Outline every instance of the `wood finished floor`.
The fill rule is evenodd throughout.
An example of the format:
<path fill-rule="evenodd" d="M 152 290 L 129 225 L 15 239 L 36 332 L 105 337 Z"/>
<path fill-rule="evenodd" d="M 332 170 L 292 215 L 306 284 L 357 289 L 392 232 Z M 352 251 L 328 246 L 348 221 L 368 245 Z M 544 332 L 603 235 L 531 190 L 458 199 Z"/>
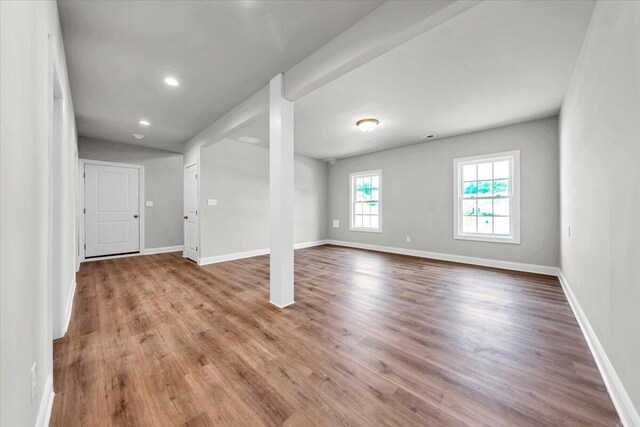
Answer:
<path fill-rule="evenodd" d="M 284 425 L 289 426 L 346 425 L 492 425 L 526 426 L 573 425 L 619 425 L 618 417 L 559 283 L 554 277 L 520 273 L 330 246 L 296 251 L 296 304 L 281 311 L 268 303 L 269 256 L 199 267 L 176 253 L 100 261 L 82 264 L 68 335 L 54 343 L 54 385 L 56 394 L 51 421 L 52 426 L 128 425 L 133 426 Z"/>

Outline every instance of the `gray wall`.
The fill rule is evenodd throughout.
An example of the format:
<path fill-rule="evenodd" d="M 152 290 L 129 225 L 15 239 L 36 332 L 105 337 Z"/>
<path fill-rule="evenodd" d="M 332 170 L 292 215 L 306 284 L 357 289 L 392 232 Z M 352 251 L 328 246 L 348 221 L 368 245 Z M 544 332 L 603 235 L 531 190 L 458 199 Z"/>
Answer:
<path fill-rule="evenodd" d="M 329 239 L 369 244 L 548 266 L 558 266 L 559 193 L 558 126 L 557 116 L 529 122 L 341 160 L 329 167 L 329 224 L 334 219 L 340 219 L 340 229 L 329 227 Z M 510 150 L 521 150 L 521 245 L 457 240 L 453 238 L 453 158 L 501 152 Z M 349 231 L 349 173 L 382 168 L 383 180 L 382 233 L 373 233 Z M 407 235 L 411 237 L 412 243 L 405 242 Z"/>
<path fill-rule="evenodd" d="M 640 2 L 599 2 L 595 9 L 591 24 L 562 108 L 561 119 L 561 268 L 570 287 L 638 411 L 640 407 L 640 272 L 638 265 L 640 258 L 640 7 Z"/>
<path fill-rule="evenodd" d="M 108 161 L 143 165 L 145 169 L 145 199 L 154 203 L 154 207 L 145 207 L 145 245 L 147 249 L 175 246 L 183 245 L 183 158 L 182 154 L 118 143 L 96 140 L 80 137 L 78 142 L 79 158 L 86 159 Z"/>
<path fill-rule="evenodd" d="M 225 139 L 206 148 L 202 148 L 200 172 L 200 213 L 201 257 L 208 257 L 269 248 L 269 152 L 267 148 Z M 326 165 L 322 162 L 296 155 L 294 168 L 295 180 L 294 242 L 302 243 L 326 239 Z M 207 206 L 208 198 L 217 199 L 217 206 Z"/>
<path fill-rule="evenodd" d="M 49 35 L 53 36 L 53 45 L 59 62 L 65 105 L 63 116 L 61 205 L 63 209 L 60 300 L 67 302 L 75 276 L 75 227 L 77 167 L 74 109 L 70 93 L 56 2 L 2 2 L 0 6 L 0 119 L 1 125 L 0 146 L 0 341 L 0 426 L 34 426 L 41 402 L 46 403 L 50 390 L 46 391 L 47 378 L 52 376 L 52 335 L 48 325 L 52 296 L 48 291 L 48 250 L 49 124 Z M 37 383 L 35 397 L 31 400 L 30 367 L 37 362 Z"/>

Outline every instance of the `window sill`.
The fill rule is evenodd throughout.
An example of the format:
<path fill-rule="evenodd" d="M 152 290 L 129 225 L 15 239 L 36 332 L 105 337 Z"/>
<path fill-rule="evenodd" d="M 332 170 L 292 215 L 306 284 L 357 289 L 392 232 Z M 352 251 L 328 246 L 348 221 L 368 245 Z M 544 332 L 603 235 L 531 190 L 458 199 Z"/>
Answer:
<path fill-rule="evenodd" d="M 459 240 L 464 240 L 484 242 L 494 243 L 513 244 L 520 244 L 520 239 L 513 236 L 509 236 L 501 237 L 489 235 L 473 235 L 457 234 L 459 235 L 454 235 L 454 239 Z"/>
<path fill-rule="evenodd" d="M 382 231 L 381 229 L 377 229 L 359 228 L 355 228 L 351 227 L 350 226 L 349 231 L 361 232 L 376 233 L 381 233 Z"/>

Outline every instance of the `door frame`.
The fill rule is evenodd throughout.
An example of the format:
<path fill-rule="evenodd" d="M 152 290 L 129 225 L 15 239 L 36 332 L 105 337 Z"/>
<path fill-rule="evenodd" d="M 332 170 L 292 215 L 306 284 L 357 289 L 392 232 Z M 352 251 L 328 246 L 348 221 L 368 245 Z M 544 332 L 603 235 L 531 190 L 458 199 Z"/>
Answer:
<path fill-rule="evenodd" d="M 199 209 L 200 179 L 199 159 L 189 164 L 184 165 L 183 174 L 183 216 L 187 215 L 187 199 L 188 195 L 187 188 L 187 169 L 195 165 L 196 167 L 196 211 L 200 210 Z M 187 221 L 183 219 L 183 257 L 187 259 L 187 254 L 188 246 L 187 241 L 188 237 L 187 230 Z M 199 264 L 201 247 L 200 242 L 200 226 L 199 215 L 197 214 L 196 226 L 197 232 L 197 259 L 195 262 Z"/>
<path fill-rule="evenodd" d="M 78 164 L 78 210 L 77 214 L 78 220 L 78 249 L 80 262 L 143 255 L 145 251 L 145 198 L 144 187 L 145 189 L 144 169 L 143 165 L 85 159 L 79 159 Z M 109 255 L 98 257 L 93 257 L 88 261 L 85 256 L 85 246 L 86 242 L 85 237 L 85 215 L 84 211 L 85 207 L 85 181 L 84 173 L 86 164 L 104 166 L 108 166 L 134 168 L 139 170 L 139 247 L 139 254 Z"/>

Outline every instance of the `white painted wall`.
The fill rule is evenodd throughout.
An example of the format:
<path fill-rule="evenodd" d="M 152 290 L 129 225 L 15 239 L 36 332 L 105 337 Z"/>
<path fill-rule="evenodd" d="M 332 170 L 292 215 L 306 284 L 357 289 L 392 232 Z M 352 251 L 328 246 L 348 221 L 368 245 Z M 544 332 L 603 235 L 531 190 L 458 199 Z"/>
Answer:
<path fill-rule="evenodd" d="M 107 141 L 102 141 L 81 137 L 78 141 L 78 149 L 80 158 L 87 159 L 137 164 L 145 166 L 145 199 L 153 202 L 153 207 L 144 207 L 145 219 L 145 243 L 146 249 L 160 248 L 183 245 L 183 154 Z"/>
<path fill-rule="evenodd" d="M 200 256 L 204 258 L 269 248 L 269 149 L 228 139 L 223 140 L 201 150 L 199 211 L 200 215 Z M 294 168 L 295 184 L 294 207 L 294 243 L 302 243 L 326 239 L 326 166 L 323 162 L 296 155 Z M 207 206 L 207 199 L 217 199 L 217 206 Z"/>
<path fill-rule="evenodd" d="M 50 391 L 45 388 L 48 377 L 52 376 L 52 338 L 48 329 L 47 276 L 48 226 L 49 130 L 49 34 L 54 37 L 66 103 L 63 113 L 63 140 L 62 155 L 64 159 L 62 202 L 63 210 L 62 300 L 66 300 L 74 279 L 75 269 L 75 224 L 76 200 L 75 183 L 77 179 L 75 124 L 56 3 L 52 1 L 28 2 L 1 1 L 0 6 L 0 79 L 1 104 L 0 203 L 0 339 L 1 343 L 0 366 L 0 426 L 34 426 L 40 410 L 45 410 Z M 37 388 L 34 400 L 30 399 L 30 367 L 37 362 Z M 39 421 L 43 421 L 45 412 L 41 412 Z"/>
<path fill-rule="evenodd" d="M 572 290 L 636 409 L 636 413 L 640 411 L 640 272 L 638 265 L 640 259 L 640 66 L 640 2 L 604 2 L 598 3 L 563 105 L 561 115 L 561 268 Z"/>
<path fill-rule="evenodd" d="M 558 265 L 559 194 L 558 181 L 558 117 L 543 119 L 419 144 L 340 160 L 329 166 L 328 190 L 329 198 L 329 239 L 366 244 L 408 249 L 554 267 Z M 521 167 L 521 245 L 456 240 L 453 237 L 453 158 L 464 157 L 501 152 L 520 149 Z M 383 174 L 382 203 L 382 233 L 349 231 L 350 173 L 381 169 Z M 331 223 L 334 218 L 340 220 L 340 228 L 332 228 Z M 406 236 L 411 236 L 411 243 L 406 242 Z"/>

